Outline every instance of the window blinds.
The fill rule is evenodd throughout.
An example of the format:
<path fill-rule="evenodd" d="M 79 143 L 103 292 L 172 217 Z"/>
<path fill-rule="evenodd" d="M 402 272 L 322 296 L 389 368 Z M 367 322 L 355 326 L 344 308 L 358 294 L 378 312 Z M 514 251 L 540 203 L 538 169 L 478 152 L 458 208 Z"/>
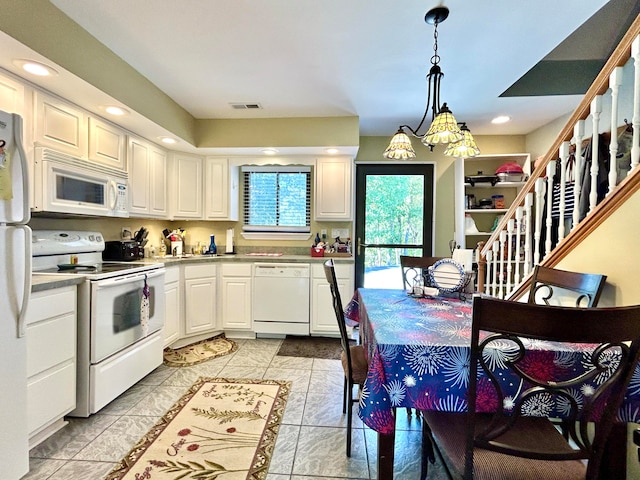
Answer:
<path fill-rule="evenodd" d="M 244 189 L 243 200 L 244 223 L 243 230 L 253 232 L 285 232 L 306 233 L 310 232 L 311 203 L 311 167 L 297 166 L 246 166 L 242 168 Z"/>

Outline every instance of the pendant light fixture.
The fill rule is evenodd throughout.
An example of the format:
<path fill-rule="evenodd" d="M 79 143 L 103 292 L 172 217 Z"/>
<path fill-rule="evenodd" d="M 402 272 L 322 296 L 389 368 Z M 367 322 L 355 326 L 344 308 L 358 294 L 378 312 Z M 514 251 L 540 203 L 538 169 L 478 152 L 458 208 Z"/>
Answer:
<path fill-rule="evenodd" d="M 460 128 L 463 134 L 463 139 L 457 142 L 451 143 L 448 145 L 444 152 L 445 155 L 460 158 L 467 158 L 474 157 L 480 154 L 480 151 L 470 131 L 464 122 L 460 124 Z"/>
<path fill-rule="evenodd" d="M 425 23 L 434 25 L 434 53 L 430 60 L 432 65 L 426 77 L 428 86 L 426 110 L 418 126 L 414 129 L 408 125 L 401 125 L 383 154 L 388 159 L 405 160 L 416 156 L 409 137 L 405 130 L 406 129 L 414 136 L 421 139 L 422 143 L 432 150 L 435 144 L 457 144 L 462 141 L 472 144 L 479 153 L 472 136 L 466 125 L 458 123 L 446 103 L 440 104 L 440 82 L 444 75 L 439 65 L 440 57 L 438 53 L 438 25 L 444 21 L 449 15 L 449 9 L 442 6 L 429 10 L 425 16 Z M 418 134 L 428 115 L 431 111 L 431 125 L 425 134 Z M 459 125 L 463 125 L 467 131 L 462 130 Z"/>

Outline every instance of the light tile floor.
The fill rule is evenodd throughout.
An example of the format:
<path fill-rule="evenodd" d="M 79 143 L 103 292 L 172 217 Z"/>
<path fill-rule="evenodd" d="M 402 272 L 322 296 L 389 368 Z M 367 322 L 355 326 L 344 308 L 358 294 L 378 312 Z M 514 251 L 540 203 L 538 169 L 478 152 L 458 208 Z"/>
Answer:
<path fill-rule="evenodd" d="M 99 412 L 86 419 L 69 417 L 70 424 L 30 451 L 30 473 L 22 480 L 101 480 L 163 414 L 199 377 L 260 378 L 289 380 L 293 383 L 271 463 L 267 480 L 356 479 L 376 479 L 377 433 L 364 426 L 354 410 L 352 457 L 346 458 L 346 415 L 342 414 L 343 373 L 339 360 L 276 356 L 282 339 L 258 339 L 253 340 L 235 340 L 240 348 L 232 354 L 189 367 L 175 368 L 162 365 Z M 408 416 L 403 408 L 398 414 L 394 480 L 418 479 L 420 471 L 420 425 L 416 418 Z M 433 480 L 444 478 L 437 467 L 431 466 L 429 478 Z"/>

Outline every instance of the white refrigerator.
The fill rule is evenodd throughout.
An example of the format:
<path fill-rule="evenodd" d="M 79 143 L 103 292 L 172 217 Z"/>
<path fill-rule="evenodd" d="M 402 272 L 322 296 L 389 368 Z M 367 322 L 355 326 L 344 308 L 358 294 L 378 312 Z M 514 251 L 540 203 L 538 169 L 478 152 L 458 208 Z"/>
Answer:
<path fill-rule="evenodd" d="M 27 224 L 30 218 L 28 187 L 28 171 L 24 149 L 22 145 L 22 120 L 20 116 L 0 111 L 0 322 L 0 480 L 16 480 L 28 473 L 27 380 L 27 352 L 24 322 L 31 289 L 31 231 Z"/>

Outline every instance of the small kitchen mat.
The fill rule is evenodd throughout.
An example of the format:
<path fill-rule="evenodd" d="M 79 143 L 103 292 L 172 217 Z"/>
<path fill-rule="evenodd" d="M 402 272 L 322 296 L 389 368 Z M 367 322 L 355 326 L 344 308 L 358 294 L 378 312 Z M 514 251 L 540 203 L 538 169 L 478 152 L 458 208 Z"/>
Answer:
<path fill-rule="evenodd" d="M 304 336 L 288 336 L 284 340 L 277 353 L 278 356 L 308 357 L 326 359 L 340 359 L 342 348 L 339 338 L 318 337 Z"/>
<path fill-rule="evenodd" d="M 117 465 L 104 480 L 130 480 L 143 479 L 164 480 L 193 479 L 209 480 L 226 478 L 240 480 L 266 480 L 269 467 L 292 382 L 273 380 L 211 378 L 201 378 L 174 405 Z"/>
<path fill-rule="evenodd" d="M 204 362 L 236 351 L 238 347 L 235 341 L 227 339 L 224 334 L 220 335 L 188 345 L 184 347 L 177 349 L 166 348 L 163 353 L 165 365 L 176 367 L 188 366 Z"/>

